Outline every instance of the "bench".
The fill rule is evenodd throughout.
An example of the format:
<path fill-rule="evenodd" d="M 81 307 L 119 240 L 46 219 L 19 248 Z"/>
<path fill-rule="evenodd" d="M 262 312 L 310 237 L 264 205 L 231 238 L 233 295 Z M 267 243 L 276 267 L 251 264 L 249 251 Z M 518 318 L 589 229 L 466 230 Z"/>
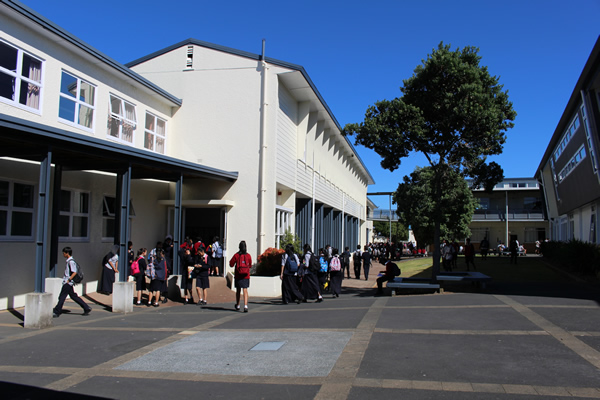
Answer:
<path fill-rule="evenodd" d="M 437 277 L 437 281 L 460 282 L 474 282 L 480 284 L 481 288 L 485 288 L 486 283 L 492 280 L 492 278 L 480 272 L 476 271 L 457 271 L 455 272 L 446 272 L 440 273 Z"/>
<path fill-rule="evenodd" d="M 407 278 L 395 277 L 392 281 L 388 281 L 386 285 L 387 288 L 391 289 L 392 296 L 399 294 L 399 289 L 421 289 L 432 290 L 436 291 L 441 292 L 440 284 L 431 283 L 431 280 L 426 278 Z"/>

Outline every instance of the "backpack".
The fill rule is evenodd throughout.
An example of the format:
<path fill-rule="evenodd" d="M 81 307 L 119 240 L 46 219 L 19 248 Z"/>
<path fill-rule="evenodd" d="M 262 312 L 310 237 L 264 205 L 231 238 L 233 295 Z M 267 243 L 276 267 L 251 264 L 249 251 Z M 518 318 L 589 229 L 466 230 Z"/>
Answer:
<path fill-rule="evenodd" d="M 361 250 L 357 250 L 357 251 L 353 253 L 353 260 L 354 264 L 361 264 L 362 258 L 360 251 Z"/>
<path fill-rule="evenodd" d="M 327 273 L 328 271 L 328 265 L 326 260 L 325 257 L 319 257 L 319 263 L 320 267 L 319 268 L 319 272 L 323 273 Z"/>
<path fill-rule="evenodd" d="M 71 261 L 74 263 L 75 263 L 76 269 L 76 274 L 72 280 L 75 284 L 81 283 L 84 277 L 84 275 L 78 263 L 74 260 Z"/>
<path fill-rule="evenodd" d="M 344 252 L 342 255 L 342 260 L 345 266 L 348 266 L 350 261 L 350 254 L 348 252 Z"/>
<path fill-rule="evenodd" d="M 295 257 L 290 257 L 288 254 L 285 264 L 284 272 L 288 274 L 293 275 L 297 273 L 298 271 L 298 264 L 296 261 Z"/>
<path fill-rule="evenodd" d="M 312 273 L 316 273 L 320 271 L 320 265 L 319 261 L 314 254 L 315 253 L 311 253 L 309 261 L 309 265 L 308 267 L 310 272 Z"/>
<path fill-rule="evenodd" d="M 401 270 L 400 269 L 396 263 L 393 263 L 393 272 L 394 276 L 399 276 L 401 274 Z"/>
<path fill-rule="evenodd" d="M 212 252 L 213 258 L 215 258 L 219 259 L 223 257 L 223 250 L 221 245 L 217 242 L 215 242 L 214 246 L 213 244 Z"/>
<path fill-rule="evenodd" d="M 335 256 L 331 259 L 330 265 L 331 269 L 331 271 L 340 271 L 341 269 L 341 265 L 339 257 Z"/>
<path fill-rule="evenodd" d="M 150 278 L 151 280 L 156 279 L 156 273 L 153 262 L 149 262 L 147 265 L 147 267 L 145 273 L 146 277 Z"/>
<path fill-rule="evenodd" d="M 136 261 L 135 259 L 131 265 L 131 269 L 130 274 L 132 276 L 136 275 L 140 273 L 139 262 L 139 261 L 142 257 L 140 256 Z"/>
<path fill-rule="evenodd" d="M 241 254 L 240 253 L 238 262 L 236 264 L 236 271 L 238 275 L 246 277 L 251 274 L 250 273 L 250 261 L 248 260 L 249 256 L 248 254 Z"/>

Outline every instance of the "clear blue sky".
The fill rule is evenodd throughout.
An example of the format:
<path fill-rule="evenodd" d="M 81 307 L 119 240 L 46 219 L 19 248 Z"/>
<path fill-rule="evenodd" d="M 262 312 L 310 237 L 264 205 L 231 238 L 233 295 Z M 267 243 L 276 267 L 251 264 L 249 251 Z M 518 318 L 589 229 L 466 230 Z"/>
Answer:
<path fill-rule="evenodd" d="M 442 41 L 454 47 L 476 46 L 491 74 L 499 76 L 518 115 L 513 129 L 508 132 L 503 154 L 493 159 L 503 167 L 506 177 L 532 177 L 538 165 L 600 31 L 600 0 L 538 0 L 468 1 L 464 0 L 406 1 L 307 0 L 303 1 L 206 1 L 106 0 L 102 1 L 22 0 L 27 6 L 117 61 L 126 63 L 188 38 L 193 38 L 254 53 L 261 53 L 262 39 L 266 39 L 266 56 L 301 65 L 305 68 L 342 127 L 347 123 L 362 121 L 367 107 L 379 100 L 399 97 L 402 80 L 411 76 L 415 67 Z M 402 177 L 425 163 L 423 158 L 416 155 L 405 158 L 400 169 L 393 173 L 380 168 L 380 157 L 369 149 L 356 148 L 376 182 L 368 191 L 394 191 Z M 371 197 L 382 208 L 388 208 L 388 197 Z"/>

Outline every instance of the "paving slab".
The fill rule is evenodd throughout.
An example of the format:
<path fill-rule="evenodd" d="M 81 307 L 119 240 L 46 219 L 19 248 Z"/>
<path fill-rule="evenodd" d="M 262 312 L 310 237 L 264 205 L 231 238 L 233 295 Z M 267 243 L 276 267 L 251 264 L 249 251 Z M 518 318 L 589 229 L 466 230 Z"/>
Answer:
<path fill-rule="evenodd" d="M 186 313 L 178 312 L 171 312 L 166 310 L 153 310 L 150 312 L 130 314 L 90 321 L 84 325 L 87 327 L 95 327 L 142 328 L 160 328 L 183 329 L 190 328 L 223 317 L 223 313 L 209 313 L 196 306 L 186 306 Z M 189 307 L 193 309 L 188 311 Z"/>
<path fill-rule="evenodd" d="M 389 308 L 384 309 L 377 323 L 377 328 L 396 329 L 421 329 L 444 330 L 518 330 L 527 331 L 540 330 L 537 326 L 510 307 L 497 307 L 491 308 L 481 307 L 479 308 Z"/>
<path fill-rule="evenodd" d="M 213 327 L 213 329 L 241 329 L 246 330 L 259 329 L 352 329 L 356 328 L 368 310 L 369 309 L 344 309 L 330 310 L 332 309 L 321 310 L 316 307 L 301 309 L 297 311 L 287 311 L 288 309 L 292 310 L 296 304 L 289 304 L 281 307 L 281 312 L 257 312 L 253 313 L 252 310 L 242 318 L 239 318 Z M 313 305 L 318 307 L 323 303 Z"/>
<path fill-rule="evenodd" d="M 406 400 L 454 400 L 458 399 L 463 400 L 527 400 L 536 399 L 545 400 L 549 398 L 553 400 L 578 400 L 589 399 L 589 397 L 554 396 L 548 397 L 537 395 L 527 395 L 500 393 L 464 392 L 422 390 L 400 389 L 375 388 L 366 387 L 353 387 L 347 399 L 352 400 L 377 399 L 378 400 L 395 400 L 399 399 Z"/>
<path fill-rule="evenodd" d="M 69 331 L 54 329 L 32 337 L 20 339 L 17 343 L 11 342 L 0 344 L 0 358 L 2 365 L 30 366 L 45 366 L 89 368 L 163 339 L 173 334 L 172 332 L 133 332 L 125 331 L 77 330 Z"/>
<path fill-rule="evenodd" d="M 131 378 L 94 377 L 79 384 L 69 389 L 69 392 L 104 397 L 114 399 L 158 399 L 157 393 L 169 393 L 159 397 L 181 400 L 190 399 L 194 400 L 208 398 L 257 400 L 262 399 L 295 399 L 302 400 L 314 398 L 320 387 L 315 385 L 265 384 L 249 383 L 177 381 Z"/>
<path fill-rule="evenodd" d="M 414 306 L 422 307 L 449 306 L 489 305 L 502 305 L 503 303 L 494 297 L 486 294 L 472 293 L 446 293 L 442 294 L 411 295 L 397 296 L 389 299 L 387 305 L 390 306 L 401 306 L 405 307 Z"/>
<path fill-rule="evenodd" d="M 529 307 L 535 312 L 559 327 L 569 331 L 587 331 L 600 332 L 600 308 L 577 308 L 573 307 L 567 308 L 557 308 Z"/>
<path fill-rule="evenodd" d="M 363 359 L 357 376 L 361 378 L 467 382 L 505 384 L 519 384 L 551 386 L 600 387 L 600 374 L 597 369 L 551 336 L 497 335 L 434 335 L 374 333 Z"/>
<path fill-rule="evenodd" d="M 16 372 L 0 371 L 0 381 L 6 382 L 10 382 L 19 384 L 24 385 L 45 386 L 46 385 L 64 378 L 69 375 L 60 374 L 38 373 L 26 373 Z"/>
<path fill-rule="evenodd" d="M 352 332 L 313 332 L 309 333 L 287 332 L 255 332 L 247 331 L 221 332 L 218 336 L 215 332 L 207 331 L 194 334 L 151 352 L 116 368 L 120 370 L 135 371 L 178 372 L 225 375 L 305 377 L 327 376 L 352 335 Z M 262 350 L 256 350 L 257 346 L 262 344 Z M 266 345 L 279 342 L 278 346 Z"/>
<path fill-rule="evenodd" d="M 587 298 L 583 293 L 583 297 L 575 298 L 567 297 L 564 293 L 553 296 L 518 296 L 512 295 L 510 297 L 522 304 L 528 306 L 543 305 L 566 306 L 587 306 L 598 307 L 600 310 L 600 299 L 594 298 Z"/>

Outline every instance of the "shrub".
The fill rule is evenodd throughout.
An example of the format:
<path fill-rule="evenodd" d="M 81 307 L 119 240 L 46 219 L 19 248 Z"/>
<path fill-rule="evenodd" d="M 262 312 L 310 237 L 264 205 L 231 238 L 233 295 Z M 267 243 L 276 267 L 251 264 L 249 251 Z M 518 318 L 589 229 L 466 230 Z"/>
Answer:
<path fill-rule="evenodd" d="M 258 261 L 255 273 L 255 275 L 260 276 L 276 276 L 280 275 L 281 271 L 281 262 L 282 254 L 284 254 L 284 250 L 280 249 L 272 248 L 267 248 L 264 253 L 258 256 Z"/>
<path fill-rule="evenodd" d="M 301 254 L 302 252 L 302 244 L 301 240 L 297 235 L 293 234 L 292 234 L 290 229 L 288 229 L 280 241 L 280 249 L 285 249 L 288 244 L 292 244 L 294 248 L 294 252 L 297 254 Z"/>
<path fill-rule="evenodd" d="M 551 261 L 556 263 L 563 268 L 571 272 L 581 276 L 596 276 L 600 271 L 600 247 L 596 244 L 585 242 L 578 240 L 571 240 L 567 242 L 560 242 L 556 241 L 544 242 L 540 245 L 543 256 Z"/>

